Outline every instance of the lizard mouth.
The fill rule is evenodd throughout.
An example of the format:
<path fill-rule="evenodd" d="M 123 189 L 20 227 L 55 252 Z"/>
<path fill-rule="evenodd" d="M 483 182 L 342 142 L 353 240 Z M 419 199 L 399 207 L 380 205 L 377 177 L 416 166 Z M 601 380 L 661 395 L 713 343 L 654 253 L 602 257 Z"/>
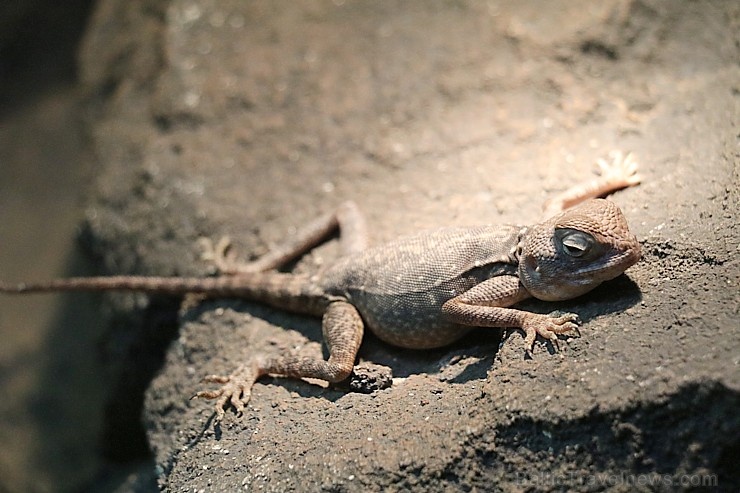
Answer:
<path fill-rule="evenodd" d="M 582 280 L 585 285 L 597 278 L 601 282 L 613 279 L 638 262 L 641 257 L 641 252 L 639 246 L 636 248 L 631 248 L 623 252 L 607 256 L 604 262 L 600 263 L 593 263 L 578 270 L 576 274 L 579 277 L 586 275 L 588 277 Z M 595 276 L 597 274 L 601 275 Z"/>

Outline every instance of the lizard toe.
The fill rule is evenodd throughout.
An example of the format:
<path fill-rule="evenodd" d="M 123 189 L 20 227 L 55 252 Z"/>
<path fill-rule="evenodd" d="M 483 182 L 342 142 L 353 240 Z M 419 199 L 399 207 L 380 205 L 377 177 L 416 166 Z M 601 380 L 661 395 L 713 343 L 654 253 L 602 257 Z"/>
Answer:
<path fill-rule="evenodd" d="M 211 400 L 216 399 L 214 406 L 219 420 L 223 417 L 225 408 L 227 404 L 233 407 L 238 414 L 242 414 L 251 396 L 251 388 L 259 375 L 259 369 L 253 364 L 240 365 L 230 376 L 214 375 L 209 375 L 203 378 L 203 382 L 221 384 L 221 387 L 215 390 L 206 390 L 197 392 L 192 398 L 203 398 Z"/>
<path fill-rule="evenodd" d="M 219 397 L 214 406 L 214 410 L 216 414 L 216 419 L 214 420 L 218 423 L 221 422 L 225 414 L 225 410 L 224 407 L 229 397 L 227 393 L 221 393 L 223 394 Z"/>
<path fill-rule="evenodd" d="M 245 406 L 248 402 L 249 398 L 249 393 L 247 390 L 246 393 L 241 385 L 238 390 L 232 393 L 229 400 L 231 404 L 239 415 L 243 414 Z"/>
<path fill-rule="evenodd" d="M 639 165 L 636 159 L 632 153 L 624 153 L 620 151 L 611 151 L 609 155 L 610 160 L 602 159 L 597 160 L 598 170 L 600 175 L 611 181 L 623 183 L 626 186 L 633 186 L 639 184 L 642 179 L 638 172 Z"/>
<path fill-rule="evenodd" d="M 559 326 L 546 326 L 536 328 L 538 334 L 544 338 L 550 341 L 555 351 L 558 352 L 560 351 L 560 346 L 559 341 L 557 335 L 557 330 L 559 330 Z"/>
<path fill-rule="evenodd" d="M 202 378 L 201 382 L 206 383 L 210 383 L 225 384 L 230 381 L 228 380 L 231 379 L 227 376 L 217 375 L 213 374 L 215 375 L 208 375 Z"/>
<path fill-rule="evenodd" d="M 532 353 L 537 335 L 549 341 L 552 345 L 554 350 L 557 352 L 561 349 L 558 335 L 575 331 L 579 336 L 578 326 L 580 320 L 577 314 L 569 313 L 562 314 L 558 313 L 553 313 L 549 315 L 530 316 L 522 328 L 525 333 L 524 346 L 525 344 L 526 357 L 532 358 Z"/>
<path fill-rule="evenodd" d="M 561 334 L 573 331 L 578 331 L 578 327 L 581 322 L 580 318 L 577 314 L 571 313 L 561 314 L 556 312 L 549 315 L 548 319 L 547 329 L 557 334 Z"/>
<path fill-rule="evenodd" d="M 214 409 L 216 414 L 215 422 L 220 422 L 224 415 L 224 406 L 230 396 L 225 392 L 224 387 L 220 388 L 220 389 L 208 391 L 200 391 L 194 394 L 190 399 L 191 400 L 198 398 L 202 398 L 210 400 L 217 399 Z"/>
<path fill-rule="evenodd" d="M 198 398 L 204 398 L 210 400 L 218 398 L 223 395 L 224 392 L 222 388 L 217 390 L 209 391 L 200 391 L 194 394 L 190 399 L 191 400 Z"/>

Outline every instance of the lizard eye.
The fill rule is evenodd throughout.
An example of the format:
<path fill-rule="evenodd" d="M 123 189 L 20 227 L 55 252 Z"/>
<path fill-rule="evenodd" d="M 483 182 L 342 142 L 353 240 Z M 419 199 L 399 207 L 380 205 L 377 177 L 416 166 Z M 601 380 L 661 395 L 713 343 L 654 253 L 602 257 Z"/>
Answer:
<path fill-rule="evenodd" d="M 588 254 L 595 242 L 594 237 L 581 231 L 570 229 L 557 229 L 555 233 L 558 249 L 563 253 L 571 257 L 579 258 Z"/>

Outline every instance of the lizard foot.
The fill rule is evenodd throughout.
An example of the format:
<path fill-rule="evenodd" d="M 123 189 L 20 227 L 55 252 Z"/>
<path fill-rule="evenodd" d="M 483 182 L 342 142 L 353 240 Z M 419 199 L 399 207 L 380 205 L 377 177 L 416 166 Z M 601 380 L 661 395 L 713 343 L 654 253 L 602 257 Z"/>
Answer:
<path fill-rule="evenodd" d="M 203 378 L 203 382 L 210 383 L 223 384 L 218 390 L 211 390 L 199 391 L 190 399 L 203 398 L 211 400 L 215 399 L 216 422 L 220 422 L 225 413 L 224 407 L 228 402 L 234 407 L 238 414 L 242 414 L 246 405 L 249 401 L 251 396 L 251 388 L 260 375 L 260 373 L 256 365 L 245 364 L 240 366 L 229 376 L 215 375 L 209 375 Z"/>
<path fill-rule="evenodd" d="M 243 265 L 238 261 L 235 254 L 232 250 L 232 243 L 230 237 L 224 235 L 215 243 L 210 238 L 204 237 L 197 239 L 202 252 L 200 256 L 201 260 L 212 263 L 218 270 L 220 274 L 234 274 L 241 273 L 244 269 Z"/>
<path fill-rule="evenodd" d="M 580 320 L 577 314 L 567 313 L 562 315 L 556 314 L 545 315 L 533 314 L 525 320 L 522 329 L 525 333 L 524 345 L 525 344 L 526 357 L 532 358 L 532 352 L 536 336 L 539 335 L 551 342 L 555 350 L 559 351 L 560 347 L 557 335 L 575 331 L 579 336 L 578 326 Z"/>
<path fill-rule="evenodd" d="M 624 154 L 620 151 L 611 151 L 608 159 L 601 159 L 597 160 L 599 178 L 575 185 L 547 200 L 544 205 L 545 218 L 548 218 L 580 203 L 587 199 L 604 196 L 617 190 L 637 185 L 642 181 L 638 171 L 638 164 L 631 153 Z"/>
<path fill-rule="evenodd" d="M 601 177 L 611 184 L 623 188 L 637 185 L 641 182 L 641 178 L 638 172 L 638 164 L 631 152 L 626 154 L 620 151 L 616 150 L 609 153 L 610 162 L 602 158 L 597 160 L 598 170 Z"/>

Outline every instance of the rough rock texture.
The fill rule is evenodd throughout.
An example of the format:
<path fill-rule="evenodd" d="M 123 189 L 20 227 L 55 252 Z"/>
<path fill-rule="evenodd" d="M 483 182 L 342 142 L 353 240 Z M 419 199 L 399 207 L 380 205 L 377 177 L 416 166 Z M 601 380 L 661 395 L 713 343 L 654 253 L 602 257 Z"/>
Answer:
<path fill-rule="evenodd" d="M 594 160 L 617 148 L 636 153 L 645 184 L 615 195 L 644 247 L 645 259 L 621 278 L 576 301 L 559 304 L 532 303 L 534 310 L 568 309 L 582 314 L 583 338 L 570 340 L 562 354 L 550 354 L 540 345 L 533 360 L 524 360 L 519 332 L 507 333 L 500 348 L 499 331 L 482 331 L 443 351 L 417 352 L 394 349 L 368 338 L 360 357 L 394 368 L 395 386 L 370 396 L 337 391 L 312 383 L 267 379 L 256 385 L 245 417 L 231 414 L 214 430 L 210 403 L 188 400 L 207 373 L 228 373 L 249 352 L 264 348 L 319 351 L 319 322 L 239 301 L 215 300 L 181 312 L 179 336 L 170 345 L 162 368 L 146 393 L 144 419 L 161 486 L 173 490 L 256 490 L 401 491 L 551 489 L 586 491 L 629 490 L 647 480 L 666 490 L 712 481 L 728 492 L 740 484 L 734 458 L 740 453 L 737 225 L 738 193 L 738 4 L 722 1 L 627 0 L 542 2 L 310 1 L 173 0 L 169 2 L 101 0 L 82 52 L 83 78 L 99 106 L 91 124 L 101 169 L 96 202 L 89 208 L 89 230 L 111 271 L 166 274 L 206 274 L 210 268 L 198 259 L 197 238 L 230 235 L 245 256 L 258 256 L 295 227 L 351 197 L 361 205 L 378 242 L 423 227 L 457 224 L 534 221 L 547 194 L 591 173 Z M 307 256 L 296 268 L 303 271 L 330 261 L 337 250 L 330 244 Z M 142 297 L 126 297 L 132 307 L 145 305 Z"/>

